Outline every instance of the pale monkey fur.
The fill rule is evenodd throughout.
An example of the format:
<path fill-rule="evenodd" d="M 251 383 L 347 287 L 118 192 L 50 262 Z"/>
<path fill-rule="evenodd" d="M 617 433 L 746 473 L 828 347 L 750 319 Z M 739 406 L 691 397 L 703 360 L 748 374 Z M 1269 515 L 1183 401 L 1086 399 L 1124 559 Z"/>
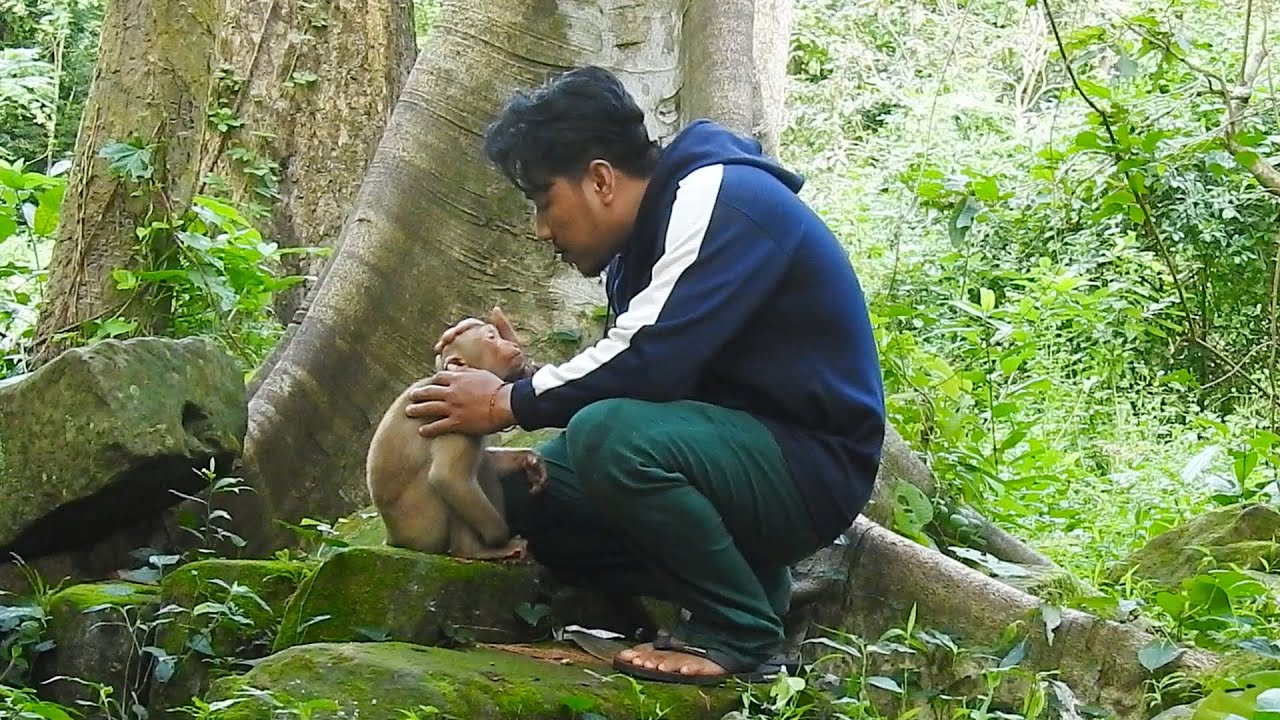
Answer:
<path fill-rule="evenodd" d="M 419 427 L 435 418 L 412 418 L 404 414 L 410 391 L 427 383 L 423 378 L 402 391 L 386 411 L 370 443 L 366 463 L 367 484 L 375 506 L 386 528 L 388 545 L 437 554 L 476 559 L 520 559 L 526 557 L 525 541 L 511 537 L 503 508 L 503 492 L 499 477 L 523 469 L 530 480 L 532 492 L 540 491 L 546 479 L 546 470 L 535 450 L 486 447 L 490 437 L 449 434 L 427 439 L 418 434 Z M 461 365 L 487 370 L 509 381 L 521 376 L 524 360 L 518 345 L 500 337 L 492 325 L 483 324 L 462 332 L 436 356 L 436 370 Z"/>

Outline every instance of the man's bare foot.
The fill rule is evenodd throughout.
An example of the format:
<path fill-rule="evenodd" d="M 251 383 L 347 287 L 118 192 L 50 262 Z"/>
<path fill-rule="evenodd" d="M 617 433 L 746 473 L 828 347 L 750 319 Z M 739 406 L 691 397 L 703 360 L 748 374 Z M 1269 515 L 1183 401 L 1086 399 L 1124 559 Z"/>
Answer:
<path fill-rule="evenodd" d="M 713 676 L 726 674 L 725 668 L 705 658 L 672 650 L 656 650 L 651 643 L 645 643 L 622 651 L 617 655 L 621 661 L 639 667 L 690 676 Z"/>

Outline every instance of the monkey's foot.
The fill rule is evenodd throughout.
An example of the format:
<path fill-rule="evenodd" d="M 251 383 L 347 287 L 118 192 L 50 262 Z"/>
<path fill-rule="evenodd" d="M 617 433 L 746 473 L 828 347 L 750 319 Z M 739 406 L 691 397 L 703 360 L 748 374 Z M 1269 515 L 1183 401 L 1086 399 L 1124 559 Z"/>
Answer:
<path fill-rule="evenodd" d="M 483 548 L 465 552 L 456 552 L 452 553 L 455 557 L 470 560 L 509 562 L 513 563 L 528 562 L 530 557 L 526 540 L 517 536 L 511 538 L 505 545 L 495 548 Z"/>

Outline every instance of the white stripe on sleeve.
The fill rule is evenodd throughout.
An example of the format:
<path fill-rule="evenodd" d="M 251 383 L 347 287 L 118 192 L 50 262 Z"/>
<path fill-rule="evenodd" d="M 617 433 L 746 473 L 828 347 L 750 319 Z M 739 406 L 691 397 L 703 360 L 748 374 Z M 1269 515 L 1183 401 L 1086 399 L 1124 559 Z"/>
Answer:
<path fill-rule="evenodd" d="M 663 252 L 653 267 L 650 283 L 631 300 L 626 311 L 619 315 L 613 328 L 597 343 L 563 364 L 542 366 L 531 379 L 534 392 L 538 395 L 584 377 L 627 350 L 634 336 L 639 330 L 656 322 L 674 287 L 684 272 L 698 257 L 717 199 L 723 176 L 723 166 L 718 164 L 697 169 L 680 181 L 667 228 Z"/>

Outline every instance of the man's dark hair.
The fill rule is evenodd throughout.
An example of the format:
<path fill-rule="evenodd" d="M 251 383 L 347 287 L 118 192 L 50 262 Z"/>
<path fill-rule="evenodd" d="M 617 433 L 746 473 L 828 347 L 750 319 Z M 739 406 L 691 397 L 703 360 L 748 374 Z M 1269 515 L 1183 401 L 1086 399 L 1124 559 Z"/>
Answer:
<path fill-rule="evenodd" d="M 644 124 L 644 113 L 616 77 L 600 67 L 587 66 L 556 74 L 538 88 L 517 93 L 508 102 L 486 132 L 484 150 L 486 155 L 508 180 L 527 195 L 545 190 L 555 177 L 580 178 L 590 160 L 600 158 L 634 177 L 648 177 L 661 157 L 660 145 L 650 139 Z"/>

